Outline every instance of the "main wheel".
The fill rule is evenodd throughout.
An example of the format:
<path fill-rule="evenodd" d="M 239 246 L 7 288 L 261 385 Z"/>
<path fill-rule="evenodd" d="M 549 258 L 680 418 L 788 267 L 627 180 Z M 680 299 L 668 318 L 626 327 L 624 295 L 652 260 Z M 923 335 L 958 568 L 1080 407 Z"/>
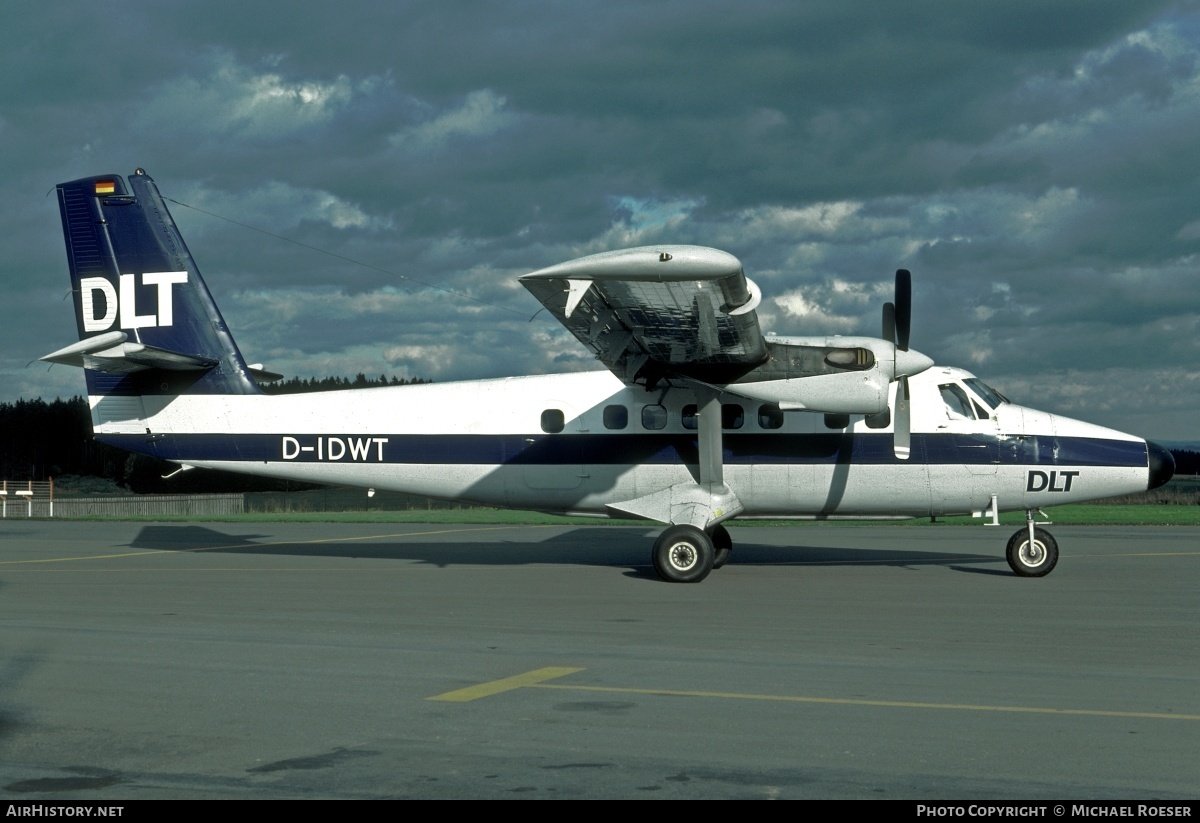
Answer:
<path fill-rule="evenodd" d="M 1023 528 L 1017 531 L 1008 542 L 1006 554 L 1009 566 L 1017 575 L 1027 577 L 1041 577 L 1050 573 L 1057 563 L 1059 553 L 1056 541 L 1048 531 L 1035 527 L 1032 546 L 1029 540 L 1029 528 Z"/>
<path fill-rule="evenodd" d="M 715 570 L 720 568 L 728 562 L 732 549 L 732 540 L 727 529 L 722 525 L 718 524 L 710 533 L 710 538 L 714 546 L 714 560 L 712 568 Z"/>
<path fill-rule="evenodd" d="M 701 530 L 688 524 L 668 527 L 659 537 L 654 545 L 653 558 L 654 567 L 661 578 L 669 582 L 694 583 L 703 580 L 712 571 L 715 551 L 712 540 Z"/>

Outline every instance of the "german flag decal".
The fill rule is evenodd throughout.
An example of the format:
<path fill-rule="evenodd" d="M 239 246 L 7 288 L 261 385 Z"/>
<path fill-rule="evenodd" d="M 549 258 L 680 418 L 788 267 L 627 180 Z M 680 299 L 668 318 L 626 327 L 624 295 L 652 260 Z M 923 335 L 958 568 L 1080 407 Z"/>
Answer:
<path fill-rule="evenodd" d="M 98 180 L 95 184 L 95 195 L 103 195 L 114 194 L 116 186 L 114 180 Z"/>

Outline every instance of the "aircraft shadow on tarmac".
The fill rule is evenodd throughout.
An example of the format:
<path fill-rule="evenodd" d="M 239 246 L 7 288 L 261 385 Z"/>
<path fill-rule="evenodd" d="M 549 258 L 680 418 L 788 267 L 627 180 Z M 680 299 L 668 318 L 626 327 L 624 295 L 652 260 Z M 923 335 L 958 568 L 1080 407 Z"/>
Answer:
<path fill-rule="evenodd" d="M 362 539 L 323 538 L 289 541 L 265 534 L 227 534 L 209 527 L 190 525 L 151 525 L 143 528 L 129 546 L 148 550 L 302 557 L 319 557 L 413 561 L 443 567 L 458 565 L 506 566 L 535 564 L 631 567 L 631 576 L 658 579 L 650 566 L 650 550 L 658 528 L 578 527 L 563 531 L 547 529 L 544 539 L 530 539 L 530 530 L 518 526 L 524 533 L 519 541 L 504 534 L 512 528 L 467 530 L 452 537 L 443 534 L 433 538 L 419 534 Z M 1008 570 L 976 568 L 975 564 L 1003 564 L 1003 557 L 966 552 L 889 549 L 865 541 L 862 549 L 814 545 L 776 546 L 754 541 L 754 530 L 739 530 L 730 566 L 851 566 L 868 565 L 901 567 L 942 566 L 961 572 L 1008 575 Z"/>

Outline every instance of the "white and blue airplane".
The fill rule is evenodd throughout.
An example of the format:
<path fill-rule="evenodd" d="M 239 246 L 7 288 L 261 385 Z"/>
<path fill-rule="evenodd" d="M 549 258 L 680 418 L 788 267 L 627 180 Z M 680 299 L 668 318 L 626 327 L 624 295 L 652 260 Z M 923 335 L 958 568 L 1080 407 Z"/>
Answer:
<path fill-rule="evenodd" d="M 1170 452 L 1139 437 L 1017 405 L 966 371 L 940 367 L 910 347 L 911 283 L 908 271 L 897 271 L 896 301 L 883 306 L 883 337 L 779 337 L 762 335 L 755 310 L 762 296 L 736 257 L 716 249 L 670 245 L 619 250 L 581 258 L 525 275 L 520 281 L 608 370 L 283 396 L 264 395 L 258 382 L 280 377 L 245 362 L 153 180 L 140 168 L 132 174 L 89 177 L 57 186 L 80 340 L 40 359 L 84 368 L 95 436 L 103 442 L 179 464 L 312 482 L 388 490 L 495 506 L 607 517 L 640 518 L 667 524 L 651 551 L 655 569 L 665 581 L 698 582 L 727 561 L 733 545 L 724 523 L 733 518 L 812 519 L 900 519 L 970 514 L 997 522 L 1001 510 L 1025 511 L 1027 523 L 1007 542 L 1007 562 L 1017 575 L 1036 577 L 1050 573 L 1058 559 L 1057 543 L 1035 518 L 1043 507 L 1141 491 L 1167 483 L 1175 471 Z"/>

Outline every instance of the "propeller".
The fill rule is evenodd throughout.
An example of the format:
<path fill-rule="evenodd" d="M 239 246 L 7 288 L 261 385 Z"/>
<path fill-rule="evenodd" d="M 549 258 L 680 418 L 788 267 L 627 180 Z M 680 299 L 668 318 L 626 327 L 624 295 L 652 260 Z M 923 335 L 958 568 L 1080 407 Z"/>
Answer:
<path fill-rule="evenodd" d="M 911 273 L 906 269 L 900 269 L 896 271 L 895 284 L 895 336 L 893 340 L 901 351 L 909 351 L 912 299 L 912 288 Z"/>
<path fill-rule="evenodd" d="M 894 373 L 898 382 L 893 419 L 894 442 L 893 449 L 897 459 L 908 459 L 910 454 L 911 426 L 910 408 L 911 398 L 908 375 L 929 367 L 915 361 L 919 357 L 928 365 L 928 358 L 916 353 L 906 358 L 898 353 L 909 353 L 911 322 L 912 292 L 911 273 L 905 268 L 896 271 L 894 302 L 885 303 L 882 312 L 882 337 L 894 344 L 897 353 Z"/>
<path fill-rule="evenodd" d="M 895 412 L 893 416 L 893 446 L 894 454 L 898 459 L 907 460 L 910 454 L 911 428 L 910 408 L 911 404 L 909 381 L 908 376 L 904 376 L 899 379 L 897 388 L 895 404 Z"/>

